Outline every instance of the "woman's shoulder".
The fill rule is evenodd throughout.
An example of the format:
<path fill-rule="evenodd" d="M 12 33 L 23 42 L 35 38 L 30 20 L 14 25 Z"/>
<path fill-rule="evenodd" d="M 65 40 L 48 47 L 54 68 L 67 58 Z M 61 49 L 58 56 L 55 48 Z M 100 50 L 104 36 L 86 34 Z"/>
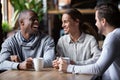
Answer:
<path fill-rule="evenodd" d="M 85 37 L 89 39 L 95 39 L 95 37 L 93 35 L 84 33 Z"/>
<path fill-rule="evenodd" d="M 85 34 L 85 41 L 90 42 L 98 42 L 96 38 L 92 35 L 90 34 L 86 34 L 85 32 L 84 36 Z"/>
<path fill-rule="evenodd" d="M 70 35 L 66 34 L 62 36 L 58 39 L 61 40 L 66 40 L 70 37 L 68 36 Z"/>

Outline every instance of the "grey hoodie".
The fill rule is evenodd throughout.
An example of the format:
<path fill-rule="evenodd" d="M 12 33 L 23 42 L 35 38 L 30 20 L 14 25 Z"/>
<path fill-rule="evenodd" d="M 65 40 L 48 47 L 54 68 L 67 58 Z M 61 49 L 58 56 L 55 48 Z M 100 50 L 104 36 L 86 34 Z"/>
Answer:
<path fill-rule="evenodd" d="M 10 60 L 10 55 L 17 55 L 19 58 L 21 62 L 25 60 L 26 58 L 30 57 L 34 58 L 39 57 L 43 57 L 44 59 L 44 67 L 51 67 L 52 65 L 52 60 L 53 60 L 55 55 L 54 53 L 54 49 L 55 47 L 53 39 L 49 36 L 45 34 L 36 35 L 29 41 L 25 41 L 25 40 L 22 36 L 19 30 L 16 34 L 6 39 L 2 45 L 2 48 L 0 54 L 0 70 L 7 69 L 7 70 L 10 69 L 17 69 L 17 65 L 20 63 L 12 62 Z"/>

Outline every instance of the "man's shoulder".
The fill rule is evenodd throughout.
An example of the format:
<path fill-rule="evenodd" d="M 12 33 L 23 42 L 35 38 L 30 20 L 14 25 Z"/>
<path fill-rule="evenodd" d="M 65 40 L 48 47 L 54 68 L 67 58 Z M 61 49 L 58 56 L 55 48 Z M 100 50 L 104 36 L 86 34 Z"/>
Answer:
<path fill-rule="evenodd" d="M 3 44 L 2 45 L 6 46 L 4 45 L 9 46 L 12 44 L 16 44 L 17 41 L 16 40 L 15 35 L 11 35 L 13 36 L 10 36 L 4 40 Z"/>
<path fill-rule="evenodd" d="M 106 38 L 111 38 L 116 37 L 120 37 L 120 28 L 116 28 L 118 29 L 115 29 L 111 32 L 107 34 Z"/>
<path fill-rule="evenodd" d="M 46 39 L 44 40 L 49 39 L 53 39 L 51 36 L 45 33 L 41 33 L 40 36 L 41 39 Z"/>
<path fill-rule="evenodd" d="M 20 32 L 18 30 L 17 32 L 10 36 L 5 39 L 5 41 L 10 41 L 8 42 L 15 40 L 17 40 L 20 35 L 19 36 Z"/>
<path fill-rule="evenodd" d="M 15 38 L 15 35 L 13 35 L 8 37 L 4 40 L 9 42 Z"/>

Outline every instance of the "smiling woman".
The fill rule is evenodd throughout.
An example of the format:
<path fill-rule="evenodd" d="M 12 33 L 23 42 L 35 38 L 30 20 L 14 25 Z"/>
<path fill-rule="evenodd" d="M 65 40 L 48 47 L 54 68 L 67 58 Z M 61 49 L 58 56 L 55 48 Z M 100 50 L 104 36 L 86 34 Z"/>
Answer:
<path fill-rule="evenodd" d="M 60 37 L 57 44 L 56 49 L 58 56 L 63 57 L 69 57 L 70 59 L 70 64 L 79 65 L 85 65 L 89 64 L 94 63 L 96 62 L 100 55 L 100 51 L 98 47 L 97 41 L 94 36 L 95 34 L 96 36 L 96 33 L 94 29 L 89 25 L 88 26 L 89 22 L 87 25 L 87 22 L 82 14 L 76 9 L 68 9 L 63 13 L 62 18 L 62 28 L 63 28 L 66 35 Z M 60 61 L 57 59 L 53 61 L 53 67 L 57 68 L 59 64 Z"/>

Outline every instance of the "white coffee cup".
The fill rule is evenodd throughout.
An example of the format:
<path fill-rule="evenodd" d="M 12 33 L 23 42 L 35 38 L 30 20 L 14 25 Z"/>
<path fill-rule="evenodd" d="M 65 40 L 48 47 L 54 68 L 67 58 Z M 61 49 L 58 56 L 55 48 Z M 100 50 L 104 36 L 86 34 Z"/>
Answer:
<path fill-rule="evenodd" d="M 67 62 L 67 64 L 70 64 L 70 58 L 68 57 L 60 57 L 59 60 L 60 63 L 62 59 L 63 60 Z M 58 71 L 60 71 L 61 73 L 62 68 L 61 70 L 60 64 L 59 67 Z"/>
<path fill-rule="evenodd" d="M 67 62 L 67 64 L 70 64 L 70 58 L 68 57 L 62 57 L 64 61 L 65 59 Z"/>
<path fill-rule="evenodd" d="M 69 63 L 70 65 L 70 58 L 68 57 L 60 57 L 59 59 L 60 61 L 60 58 L 66 61 L 68 65 Z"/>
<path fill-rule="evenodd" d="M 39 71 L 43 69 L 44 65 L 44 61 L 43 58 L 34 58 L 33 61 L 35 71 Z"/>

